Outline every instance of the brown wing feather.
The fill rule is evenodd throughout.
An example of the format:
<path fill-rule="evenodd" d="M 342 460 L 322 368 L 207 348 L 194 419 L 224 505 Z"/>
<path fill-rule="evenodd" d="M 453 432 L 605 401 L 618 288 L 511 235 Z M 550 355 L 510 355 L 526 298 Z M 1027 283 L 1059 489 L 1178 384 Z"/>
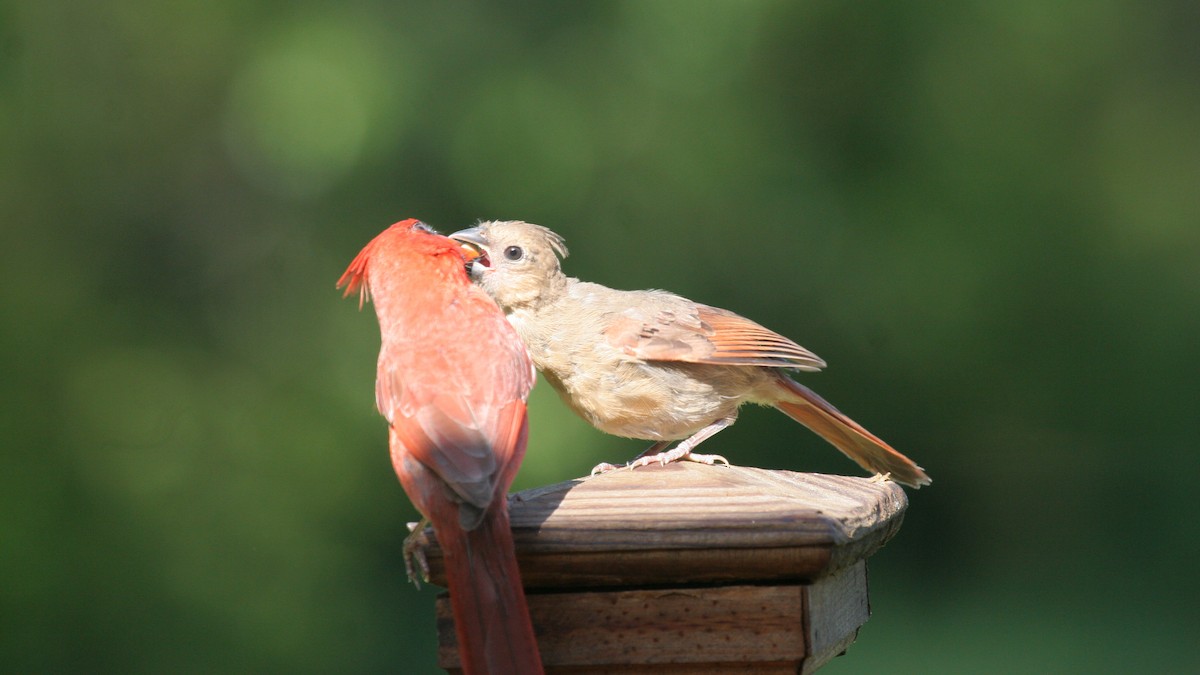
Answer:
<path fill-rule="evenodd" d="M 810 371 L 821 370 L 826 364 L 818 356 L 791 340 L 733 312 L 695 303 L 690 312 L 663 310 L 647 318 L 644 313 L 633 310 L 624 312 L 605 332 L 610 344 L 624 353 L 648 361 L 675 361 L 724 365 L 777 367 Z"/>

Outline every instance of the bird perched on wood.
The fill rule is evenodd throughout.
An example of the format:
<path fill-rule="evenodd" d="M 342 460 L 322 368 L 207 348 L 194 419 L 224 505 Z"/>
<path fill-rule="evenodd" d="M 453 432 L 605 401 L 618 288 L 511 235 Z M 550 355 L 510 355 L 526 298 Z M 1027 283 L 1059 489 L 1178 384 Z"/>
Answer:
<path fill-rule="evenodd" d="M 806 387 L 788 377 L 785 370 L 816 371 L 826 366 L 823 360 L 791 340 L 730 311 L 707 306 L 662 290 L 622 291 L 568 277 L 561 270 L 559 257 L 568 255 L 563 238 L 545 227 L 518 221 L 493 221 L 449 235 L 481 254 L 469 264 L 471 276 L 500 306 L 531 352 L 535 364 L 571 409 L 597 428 L 613 435 L 655 441 L 630 467 L 685 458 L 711 463 L 722 457 L 692 453 L 696 446 L 735 421 L 740 405 L 750 402 L 773 406 L 818 434 L 867 470 L 916 488 L 931 482 L 922 469 Z M 681 441 L 674 449 L 665 451 L 674 441 Z"/>
<path fill-rule="evenodd" d="M 473 674 L 542 673 L 542 667 L 515 556 L 505 496 L 525 453 L 528 427 L 525 402 L 536 377 L 526 349 L 493 301 L 467 278 L 462 247 L 416 220 L 399 221 L 376 237 L 358 254 L 337 284 L 349 293 L 360 290 L 360 302 L 373 297 L 381 333 L 375 401 L 388 422 L 392 463 L 403 487 L 420 512 L 431 522 L 444 554 L 448 585 L 463 670 Z"/>

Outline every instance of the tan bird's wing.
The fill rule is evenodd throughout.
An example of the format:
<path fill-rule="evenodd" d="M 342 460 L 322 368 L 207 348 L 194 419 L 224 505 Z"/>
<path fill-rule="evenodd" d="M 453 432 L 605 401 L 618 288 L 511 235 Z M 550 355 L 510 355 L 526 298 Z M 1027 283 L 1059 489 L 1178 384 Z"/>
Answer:
<path fill-rule="evenodd" d="M 630 356 L 649 361 L 674 361 L 723 365 L 777 367 L 817 372 L 827 364 L 818 356 L 791 340 L 733 312 L 695 303 L 686 308 L 648 310 L 636 307 L 621 312 L 605 332 L 605 336 L 613 347 Z"/>

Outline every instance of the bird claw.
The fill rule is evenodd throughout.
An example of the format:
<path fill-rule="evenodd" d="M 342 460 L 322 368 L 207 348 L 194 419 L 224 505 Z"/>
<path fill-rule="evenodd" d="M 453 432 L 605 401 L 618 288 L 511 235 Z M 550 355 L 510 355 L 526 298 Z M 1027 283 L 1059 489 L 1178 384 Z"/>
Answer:
<path fill-rule="evenodd" d="M 629 468 L 636 468 L 640 466 L 647 466 L 652 462 L 658 462 L 659 466 L 665 466 L 674 461 L 694 461 L 698 464 L 706 464 L 712 467 L 719 463 L 729 467 L 731 462 L 720 455 L 703 455 L 684 448 L 677 448 L 666 452 L 653 455 L 647 455 L 629 462 Z"/>
<path fill-rule="evenodd" d="M 609 463 L 600 463 L 593 468 L 590 475 L 594 476 L 624 468 L 631 470 L 640 467 L 647 466 L 652 463 L 657 463 L 661 466 L 678 461 L 689 461 L 709 465 L 723 464 L 730 467 L 730 462 L 723 456 L 712 454 L 701 454 L 692 452 L 690 448 L 682 445 L 668 451 L 661 451 L 650 454 L 643 453 L 623 466 L 614 465 Z M 649 450 L 657 450 L 654 445 Z"/>
<path fill-rule="evenodd" d="M 641 457 L 630 462 L 627 467 L 632 469 L 656 462 L 661 466 L 678 461 L 689 461 L 709 465 L 715 465 L 719 463 L 729 466 L 729 461 L 722 456 L 713 454 L 704 454 L 694 453 L 686 448 L 676 448 L 671 450 Z"/>
<path fill-rule="evenodd" d="M 892 482 L 891 472 L 884 473 L 877 473 L 871 477 L 870 482 L 875 483 L 881 483 Z"/>
<path fill-rule="evenodd" d="M 603 462 L 593 467 L 589 475 L 594 476 L 616 470 L 622 467 L 605 462 Z"/>
<path fill-rule="evenodd" d="M 713 466 L 720 464 L 731 467 L 731 463 L 723 456 L 714 454 L 702 454 L 690 453 L 682 459 L 685 461 L 691 461 Z"/>
<path fill-rule="evenodd" d="M 422 580 L 429 584 L 430 579 L 428 562 L 425 553 L 425 548 L 430 544 L 425 532 L 425 528 L 428 523 L 425 519 L 417 523 L 408 523 L 411 534 L 405 538 L 403 545 L 403 552 L 407 577 L 419 590 Z"/>

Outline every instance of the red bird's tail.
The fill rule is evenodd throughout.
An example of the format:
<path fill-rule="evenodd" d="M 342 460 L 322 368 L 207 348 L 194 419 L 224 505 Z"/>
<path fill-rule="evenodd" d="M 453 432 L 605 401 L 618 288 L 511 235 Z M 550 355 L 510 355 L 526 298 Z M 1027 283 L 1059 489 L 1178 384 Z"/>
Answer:
<path fill-rule="evenodd" d="M 833 445 L 865 469 L 882 474 L 890 474 L 891 479 L 914 488 L 930 484 L 931 480 L 921 467 L 855 422 L 810 389 L 781 374 L 777 379 L 781 391 L 779 400 L 774 403 L 775 407 L 796 421 L 801 423 Z"/>
<path fill-rule="evenodd" d="M 444 554 L 448 585 L 463 672 L 469 674 L 541 674 L 543 669 L 519 574 L 505 498 L 502 494 L 488 509 L 478 526 L 471 530 L 463 530 L 455 517 L 448 523 L 434 522 L 434 530 Z"/>

